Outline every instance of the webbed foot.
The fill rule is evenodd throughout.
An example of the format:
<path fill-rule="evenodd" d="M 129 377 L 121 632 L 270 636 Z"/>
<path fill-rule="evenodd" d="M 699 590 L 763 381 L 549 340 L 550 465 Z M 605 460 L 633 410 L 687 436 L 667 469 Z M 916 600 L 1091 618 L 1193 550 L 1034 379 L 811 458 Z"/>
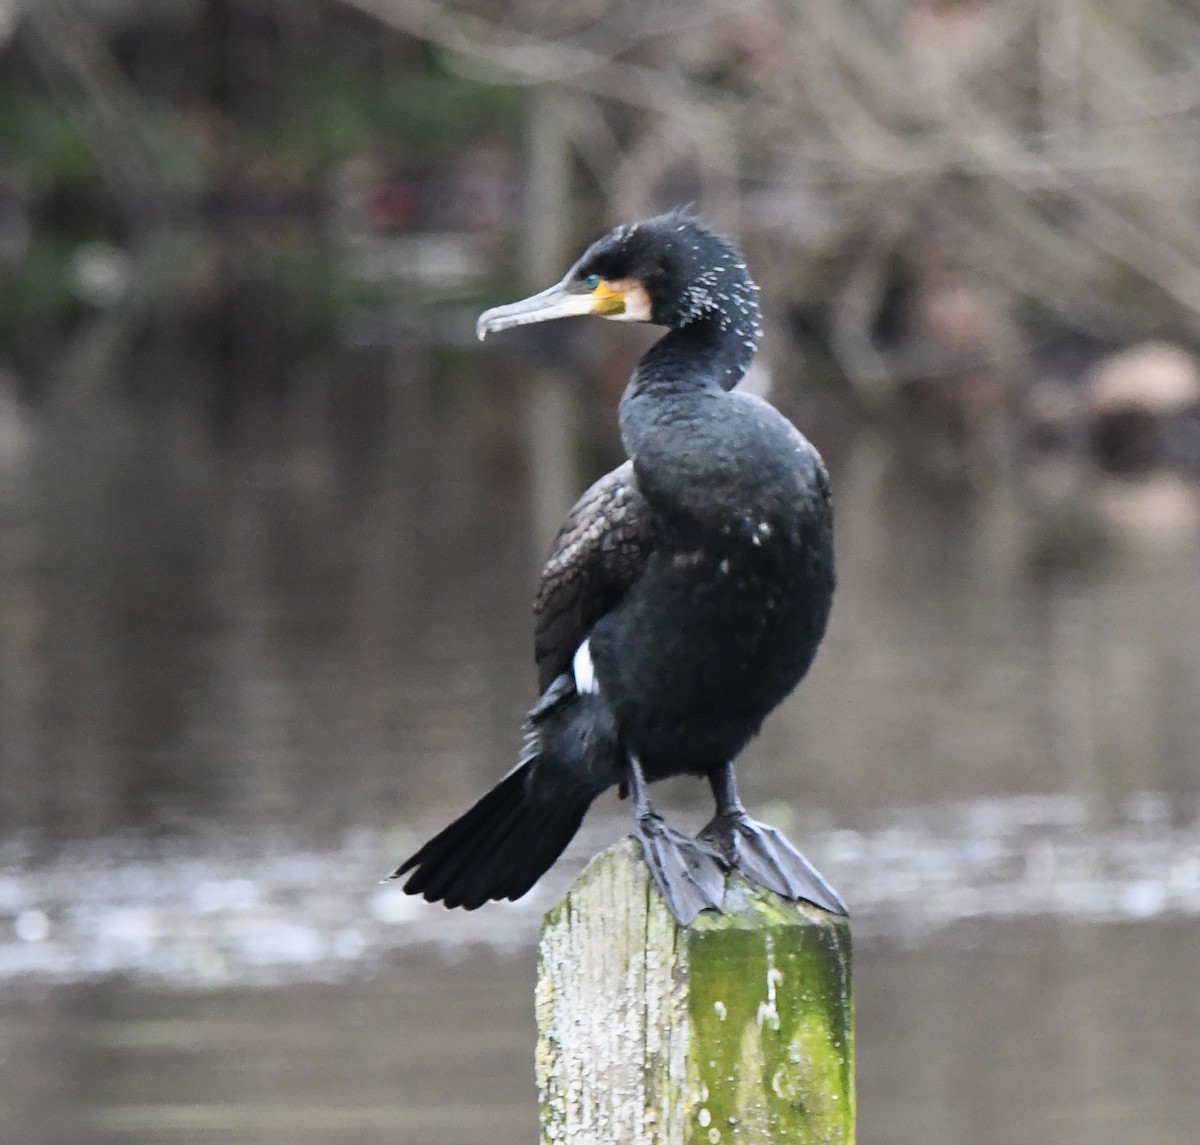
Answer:
<path fill-rule="evenodd" d="M 724 895 L 725 883 L 725 866 L 720 854 L 702 841 L 691 838 L 669 827 L 657 812 L 649 810 L 635 817 L 633 835 L 641 844 L 645 862 L 674 919 L 681 926 L 688 926 L 702 910 L 712 908 L 719 909 Z"/>
<path fill-rule="evenodd" d="M 651 803 L 644 774 L 638 760 L 630 754 L 626 782 L 633 799 L 633 835 L 641 844 L 645 862 L 673 917 L 680 926 L 688 926 L 703 909 L 719 909 L 724 896 L 726 868 L 720 854 L 705 843 L 685 835 L 668 826 Z"/>
<path fill-rule="evenodd" d="M 809 861 L 777 829 L 753 820 L 742 810 L 719 812 L 701 832 L 697 841 L 708 844 L 720 853 L 727 864 L 750 880 L 790 900 L 804 900 L 835 914 L 848 915 L 848 909 L 839 895 Z"/>
<path fill-rule="evenodd" d="M 716 815 L 699 834 L 698 841 L 709 845 L 719 853 L 730 868 L 738 870 L 748 879 L 792 901 L 804 900 L 832 913 L 848 917 L 849 912 L 843 900 L 811 863 L 776 829 L 751 819 L 740 802 L 732 764 L 726 764 L 708 775 L 717 805 Z"/>

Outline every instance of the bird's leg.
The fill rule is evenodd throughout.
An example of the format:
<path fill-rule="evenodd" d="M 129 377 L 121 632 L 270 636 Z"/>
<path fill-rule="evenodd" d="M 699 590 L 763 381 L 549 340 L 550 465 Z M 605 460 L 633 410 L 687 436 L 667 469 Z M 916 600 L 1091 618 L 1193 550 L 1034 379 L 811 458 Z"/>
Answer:
<path fill-rule="evenodd" d="M 805 900 L 835 914 L 848 915 L 848 910 L 839 895 L 801 853 L 792 846 L 776 829 L 750 819 L 738 796 L 732 762 L 708 774 L 717 806 L 716 814 L 698 836 L 699 841 L 713 846 L 731 867 L 741 872 L 745 877 L 790 900 Z"/>
<path fill-rule="evenodd" d="M 634 825 L 633 835 L 641 844 L 646 864 L 672 915 L 681 926 L 689 925 L 700 911 L 707 908 L 719 908 L 724 895 L 725 869 L 721 856 L 704 842 L 686 836 L 667 825 L 650 801 L 647 783 L 639 761 L 629 754 L 627 782 L 633 801 L 632 813 Z"/>

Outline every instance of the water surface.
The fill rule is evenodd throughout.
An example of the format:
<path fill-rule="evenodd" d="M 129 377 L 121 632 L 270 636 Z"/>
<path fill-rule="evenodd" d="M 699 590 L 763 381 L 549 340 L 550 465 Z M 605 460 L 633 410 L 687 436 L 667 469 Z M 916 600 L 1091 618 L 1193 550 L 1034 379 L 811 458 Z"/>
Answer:
<path fill-rule="evenodd" d="M 530 1142 L 535 1131 L 531 997 L 537 920 L 591 853 L 623 831 L 623 808 L 607 799 L 555 873 L 526 901 L 465 915 L 427 907 L 377 884 L 378 876 L 509 766 L 532 690 L 528 621 L 547 471 L 525 433 L 544 414 L 520 373 L 485 358 L 487 377 L 438 375 L 410 349 L 314 364 L 288 399 L 262 403 L 257 432 L 214 441 L 192 403 L 217 367 L 197 358 L 138 381 L 141 395 L 163 375 L 177 380 L 158 398 L 75 395 L 9 427 L 0 500 L 0 1100 L 6 1140 L 26 1142 Z M 770 722 L 740 768 L 747 802 L 796 837 L 856 910 L 861 1140 L 865 1145 L 1194 1142 L 1200 1133 L 1200 816 L 1200 560 L 1195 489 L 1158 481 L 1099 485 L 1065 496 L 1054 478 L 1002 480 L 987 494 L 929 482 L 869 437 L 818 439 L 834 468 L 841 584 L 830 633 L 810 679 Z M 614 447 L 603 435 L 571 457 L 558 498 L 582 487 Z M 681 823 L 699 823 L 707 800 L 698 783 L 674 782 L 662 798 Z M 577 417 L 607 425 L 604 402 L 574 395 Z"/>

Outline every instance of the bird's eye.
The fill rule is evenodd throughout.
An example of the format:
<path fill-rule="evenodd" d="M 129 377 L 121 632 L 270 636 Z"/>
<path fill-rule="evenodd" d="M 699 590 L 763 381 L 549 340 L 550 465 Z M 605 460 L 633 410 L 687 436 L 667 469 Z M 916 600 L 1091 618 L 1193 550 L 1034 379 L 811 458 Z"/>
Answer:
<path fill-rule="evenodd" d="M 595 274 L 590 274 L 584 279 L 587 290 L 592 291 L 596 290 L 599 285 L 601 280 L 599 275 Z"/>

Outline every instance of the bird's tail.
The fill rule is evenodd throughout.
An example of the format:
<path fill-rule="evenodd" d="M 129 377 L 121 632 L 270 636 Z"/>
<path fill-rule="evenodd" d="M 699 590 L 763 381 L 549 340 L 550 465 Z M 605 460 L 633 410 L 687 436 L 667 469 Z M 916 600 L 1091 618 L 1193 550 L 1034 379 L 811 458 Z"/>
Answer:
<path fill-rule="evenodd" d="M 587 810 L 598 793 L 595 787 L 579 783 L 553 783 L 552 794 L 534 773 L 539 763 L 536 740 L 532 736 L 519 764 L 472 807 L 424 845 L 395 871 L 391 879 L 412 872 L 403 889 L 408 893 L 421 895 L 428 901 L 472 910 L 491 900 L 516 899 L 524 895 L 561 854 L 576 833 Z"/>

